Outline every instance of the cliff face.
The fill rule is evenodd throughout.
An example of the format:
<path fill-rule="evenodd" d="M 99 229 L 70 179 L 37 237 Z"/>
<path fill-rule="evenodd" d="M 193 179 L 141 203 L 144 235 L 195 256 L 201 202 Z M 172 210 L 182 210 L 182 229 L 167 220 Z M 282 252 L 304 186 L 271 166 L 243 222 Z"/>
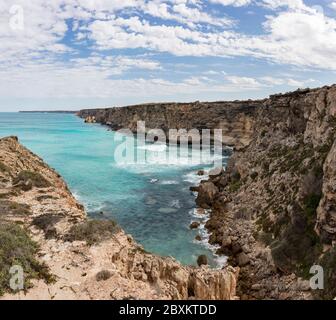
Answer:
<path fill-rule="evenodd" d="M 205 181 L 198 188 L 197 206 L 212 210 L 211 217 L 206 226 L 211 233 L 210 242 L 222 246 L 218 252 L 230 256 L 230 264 L 241 268 L 238 284 L 239 295 L 244 299 L 307 299 L 318 298 L 331 299 L 336 296 L 336 290 L 334 284 L 336 280 L 336 142 L 336 86 L 311 90 L 307 89 L 281 95 L 275 95 L 266 100 L 228 103 L 223 102 L 213 103 L 146 105 L 116 109 L 84 110 L 78 114 L 84 118 L 91 116 L 97 122 L 110 125 L 115 129 L 125 127 L 134 130 L 138 120 L 146 121 L 147 127 L 165 129 L 172 128 L 223 129 L 225 133 L 225 142 L 236 147 L 226 171 Z M 309 284 L 310 269 L 315 263 L 324 267 L 324 290 L 312 291 Z"/>
<path fill-rule="evenodd" d="M 87 219 L 83 208 L 71 194 L 62 178 L 38 157 L 19 144 L 16 137 L 0 139 L 0 241 L 2 245 L 0 252 L 0 295 L 4 299 L 182 299 L 194 298 L 199 299 L 234 299 L 236 294 L 236 282 L 239 269 L 228 267 L 222 270 L 212 270 L 205 267 L 201 268 L 184 267 L 172 258 L 164 258 L 148 253 L 129 236 L 124 233 L 113 221 L 96 221 Z M 26 277 L 25 288 L 28 292 L 13 295 L 9 286 L 9 270 L 13 264 L 22 266 Z"/>
<path fill-rule="evenodd" d="M 253 121 L 257 109 L 264 101 L 247 101 L 242 102 L 193 103 L 187 104 L 153 104 L 133 106 L 119 108 L 97 109 L 82 110 L 77 114 L 82 118 L 86 119 L 90 122 L 96 122 L 111 126 L 114 130 L 127 128 L 135 132 L 137 128 L 137 121 L 145 121 L 147 129 L 162 129 L 168 137 L 168 129 L 184 129 L 188 130 L 195 129 L 223 129 L 223 143 L 230 146 L 246 146 L 251 140 L 251 136 L 253 132 Z"/>
<path fill-rule="evenodd" d="M 207 227 L 212 234 L 210 241 L 221 246 L 220 251 L 230 256 L 230 264 L 242 266 L 238 292 L 244 298 L 304 299 L 315 298 L 333 299 L 336 295 L 335 287 L 336 271 L 335 239 L 336 233 L 335 215 L 336 203 L 335 175 L 336 155 L 335 141 L 336 133 L 336 86 L 303 91 L 270 97 L 256 113 L 252 142 L 244 150 L 236 151 L 230 160 L 227 171 L 203 184 L 199 189 L 198 204 L 212 207 L 212 215 Z M 311 291 L 308 280 L 311 276 L 310 269 L 315 263 L 324 267 L 324 290 Z M 210 204 L 203 199 L 212 183 L 218 189 Z"/>

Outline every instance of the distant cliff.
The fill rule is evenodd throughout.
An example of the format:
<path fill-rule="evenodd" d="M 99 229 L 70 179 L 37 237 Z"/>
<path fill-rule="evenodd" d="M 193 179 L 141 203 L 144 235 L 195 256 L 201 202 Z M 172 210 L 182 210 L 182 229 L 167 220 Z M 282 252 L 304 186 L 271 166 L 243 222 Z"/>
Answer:
<path fill-rule="evenodd" d="M 167 134 L 169 129 L 196 129 L 200 130 L 205 129 L 223 129 L 223 143 L 230 146 L 245 146 L 249 144 L 253 130 L 253 120 L 258 109 L 263 103 L 263 101 L 245 101 L 243 102 L 225 102 L 203 103 L 199 102 L 191 103 L 176 103 L 148 104 L 118 108 L 94 109 L 81 110 L 78 115 L 85 119 L 92 119 L 96 122 L 110 126 L 114 130 L 127 128 L 135 132 L 137 128 L 137 121 L 146 121 L 146 129 L 161 129 Z"/>

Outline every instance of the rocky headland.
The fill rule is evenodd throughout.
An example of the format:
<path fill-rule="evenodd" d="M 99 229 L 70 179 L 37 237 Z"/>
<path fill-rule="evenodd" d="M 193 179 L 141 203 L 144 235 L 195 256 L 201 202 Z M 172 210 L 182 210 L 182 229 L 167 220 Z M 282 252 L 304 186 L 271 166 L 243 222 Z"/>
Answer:
<path fill-rule="evenodd" d="M 168 138 L 170 129 L 184 129 L 188 130 L 195 129 L 222 129 L 223 133 L 223 143 L 228 146 L 234 146 L 239 147 L 248 145 L 251 140 L 253 121 L 258 107 L 262 101 L 247 101 L 243 102 L 237 101 L 235 102 L 223 102 L 203 103 L 199 102 L 189 103 L 170 103 L 148 104 L 118 108 L 94 109 L 81 110 L 77 113 L 80 117 L 84 118 L 87 123 L 100 123 L 108 126 L 114 130 L 125 129 L 129 129 L 133 132 L 137 131 L 138 121 L 144 121 L 147 129 L 162 129 Z"/>
<path fill-rule="evenodd" d="M 148 253 L 112 221 L 88 219 L 82 205 L 78 203 L 59 174 L 45 163 L 37 156 L 21 145 L 16 137 L 0 138 L 0 299 L 221 299 L 225 300 L 236 299 L 236 286 L 239 268 L 227 267 L 221 270 L 212 270 L 205 266 L 199 268 L 183 266 L 172 258 L 165 258 Z M 10 269 L 14 266 L 21 266 L 24 272 L 24 291 L 13 292 L 10 286 Z"/>
<path fill-rule="evenodd" d="M 224 129 L 224 144 L 234 146 L 234 152 L 225 171 L 217 171 L 193 190 L 198 192 L 197 205 L 212 212 L 206 226 L 210 234 L 210 243 L 220 246 L 219 253 L 229 256 L 229 264 L 240 268 L 237 290 L 239 296 L 243 299 L 333 299 L 336 295 L 335 283 L 336 279 L 336 145 L 336 86 L 308 89 L 272 96 L 268 99 L 256 101 L 177 104 L 158 104 L 144 105 L 122 108 L 112 108 L 80 111 L 77 115 L 109 126 L 113 129 L 128 128 L 135 132 L 137 121 L 145 121 L 148 128 L 159 128 L 167 132 L 170 128 L 199 129 Z M 309 270 L 314 264 L 324 267 L 324 290 L 311 290 L 309 280 L 312 275 Z"/>

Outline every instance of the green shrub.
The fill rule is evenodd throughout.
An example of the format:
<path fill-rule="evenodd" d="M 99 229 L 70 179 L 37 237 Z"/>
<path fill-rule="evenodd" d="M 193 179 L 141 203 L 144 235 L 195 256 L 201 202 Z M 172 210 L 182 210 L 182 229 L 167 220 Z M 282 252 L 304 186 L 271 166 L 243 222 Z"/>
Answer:
<path fill-rule="evenodd" d="M 232 183 L 229 185 L 229 191 L 232 192 L 236 192 L 242 187 L 243 183 L 241 181 L 237 181 Z"/>
<path fill-rule="evenodd" d="M 20 183 L 22 183 L 27 184 L 30 180 L 34 187 L 41 188 L 46 188 L 51 186 L 50 182 L 45 179 L 40 173 L 29 171 L 21 171 L 17 177 L 13 179 L 13 184 L 16 185 Z"/>
<path fill-rule="evenodd" d="M 93 245 L 103 241 L 109 239 L 120 230 L 116 222 L 109 220 L 88 220 L 88 221 L 72 226 L 68 233 L 65 237 L 65 240 L 70 242 L 77 241 L 86 241 L 88 245 Z"/>
<path fill-rule="evenodd" d="M 31 239 L 25 230 L 18 225 L 13 223 L 6 223 L 2 221 L 0 225 L 0 295 L 11 291 L 10 286 L 10 279 L 12 275 L 9 272 L 11 267 L 15 265 L 21 266 L 24 270 L 25 282 L 25 291 L 29 288 L 31 279 L 42 279 L 49 283 L 55 280 L 50 274 L 47 266 L 37 261 L 35 257 L 38 250 L 38 245 L 33 241 Z"/>
<path fill-rule="evenodd" d="M 0 202 L 0 217 L 11 215 L 16 216 L 22 216 L 31 214 L 31 209 L 29 205 L 25 204 L 23 204 L 12 201 L 1 199 Z"/>
<path fill-rule="evenodd" d="M 103 270 L 99 272 L 96 275 L 96 281 L 105 281 L 111 278 L 112 277 L 112 273 L 110 271 L 106 270 Z"/>
<path fill-rule="evenodd" d="M 61 216 L 52 214 L 46 214 L 34 218 L 32 222 L 32 224 L 45 233 L 45 237 L 48 239 L 55 238 L 57 237 L 57 231 L 55 227 L 55 223 L 56 224 L 61 220 Z"/>

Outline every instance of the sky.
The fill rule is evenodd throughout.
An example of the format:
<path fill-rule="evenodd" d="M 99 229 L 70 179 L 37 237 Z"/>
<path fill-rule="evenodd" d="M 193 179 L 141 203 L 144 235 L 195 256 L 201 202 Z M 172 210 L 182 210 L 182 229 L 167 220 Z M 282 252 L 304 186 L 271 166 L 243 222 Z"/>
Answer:
<path fill-rule="evenodd" d="M 328 0 L 126 0 L 0 0 L 0 111 L 37 110 L 76 110 L 84 108 L 122 106 L 139 103 L 176 101 L 183 102 L 266 98 L 271 94 L 309 87 L 318 87 L 336 83 L 336 0 Z"/>

